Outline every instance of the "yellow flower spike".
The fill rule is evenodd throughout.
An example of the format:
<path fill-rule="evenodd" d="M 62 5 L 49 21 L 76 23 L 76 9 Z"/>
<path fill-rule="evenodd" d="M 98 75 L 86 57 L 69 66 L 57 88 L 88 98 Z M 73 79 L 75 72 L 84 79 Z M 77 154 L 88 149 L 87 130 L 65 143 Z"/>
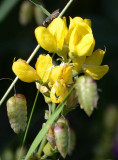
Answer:
<path fill-rule="evenodd" d="M 51 70 L 52 65 L 53 66 L 52 62 L 52 58 L 48 55 L 40 55 L 38 59 L 37 60 L 36 64 L 35 65 L 36 70 L 38 74 L 41 78 L 41 79 L 44 83 L 48 81 Z"/>
<path fill-rule="evenodd" d="M 54 103 L 61 103 L 68 93 L 68 90 L 64 82 L 62 81 L 64 80 L 59 80 L 55 82 L 51 90 L 50 97 L 51 97 L 51 101 Z"/>
<path fill-rule="evenodd" d="M 53 36 L 55 36 L 57 44 L 57 49 L 63 50 L 62 49 L 63 45 L 65 36 L 65 32 L 67 28 L 66 29 L 65 20 L 60 18 L 55 18 L 50 24 L 47 29 L 48 29 Z"/>
<path fill-rule="evenodd" d="M 105 65 L 101 66 L 89 66 L 84 68 L 84 73 L 85 73 L 93 78 L 93 79 L 98 80 L 102 78 L 108 71 L 109 69 L 108 65 Z"/>
<path fill-rule="evenodd" d="M 21 59 L 19 59 L 13 63 L 12 68 L 13 72 L 17 75 L 19 79 L 25 82 L 34 82 L 40 80 L 40 78 L 35 69 L 26 63 L 26 61 Z"/>
<path fill-rule="evenodd" d="M 41 47 L 50 52 L 55 52 L 55 51 L 57 48 L 56 37 L 50 33 L 50 32 L 47 28 L 43 27 L 37 27 L 35 30 L 35 35 L 37 40 Z"/>
<path fill-rule="evenodd" d="M 90 56 L 86 58 L 85 64 L 88 65 L 94 65 L 98 66 L 101 65 L 105 52 L 104 50 L 98 49 L 94 52 L 92 52 L 94 53 Z"/>
<path fill-rule="evenodd" d="M 73 69 L 77 71 L 78 73 L 81 72 L 82 68 L 82 66 L 84 63 L 86 59 L 86 56 L 84 56 L 78 57 L 80 56 L 76 57 L 73 59 L 72 58 L 72 63 L 73 61 L 74 65 Z"/>

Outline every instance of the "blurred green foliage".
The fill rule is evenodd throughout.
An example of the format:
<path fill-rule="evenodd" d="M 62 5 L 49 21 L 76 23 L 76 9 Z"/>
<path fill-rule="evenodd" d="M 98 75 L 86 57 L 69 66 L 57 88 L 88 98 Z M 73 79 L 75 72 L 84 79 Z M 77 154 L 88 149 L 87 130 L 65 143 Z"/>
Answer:
<path fill-rule="evenodd" d="M 78 107 L 72 112 L 68 116 L 68 118 L 72 127 L 76 132 L 77 140 L 76 146 L 73 154 L 65 159 L 72 160 L 78 159 L 83 160 L 104 160 L 108 159 L 117 160 L 118 158 L 118 154 L 114 148 L 114 142 L 118 137 L 116 130 L 118 123 L 117 117 L 118 113 L 118 47 L 118 0 L 98 0 L 100 1 L 92 0 L 74 0 L 73 3 L 65 14 L 66 18 L 70 17 L 80 16 L 84 18 L 90 18 L 92 21 L 92 27 L 94 36 L 96 41 L 96 45 L 95 49 L 100 48 L 104 50 L 105 46 L 107 51 L 104 60 L 103 64 L 108 64 L 110 68 L 109 73 L 102 79 L 98 82 L 99 94 L 99 100 L 98 107 L 90 118 Z M 34 30 L 38 25 L 35 19 L 35 15 L 34 11 L 31 19 L 26 25 L 22 25 L 19 20 L 21 8 L 21 6 L 24 1 L 15 1 L 13 6 L 13 0 L 6 0 L 6 2 L 9 1 L 8 7 L 7 11 L 4 7 L 4 15 L 1 19 L 0 26 L 0 78 L 8 78 L 14 79 L 14 75 L 11 69 L 11 67 L 15 56 L 17 60 L 18 58 L 27 59 L 37 44 L 34 34 Z M 0 109 L 0 148 L 1 156 L 8 147 L 15 153 L 17 147 L 21 145 L 23 136 L 23 133 L 15 135 L 10 127 L 8 120 L 6 109 L 6 102 L 4 102 Z M 44 121 L 43 117 L 44 111 L 47 107 L 42 96 L 40 94 L 37 104 L 27 139 L 26 143 L 28 148 L 40 129 L 42 124 Z M 15 86 L 17 93 L 23 93 L 27 99 L 28 111 L 29 116 L 36 92 L 35 84 L 27 84 L 19 81 Z M 66 0 L 65 1 L 61 0 L 55 2 L 54 0 L 44 0 L 40 1 L 43 5 L 50 13 L 59 8 L 60 12 L 68 1 Z M 10 84 L 12 82 L 8 80 L 0 80 L 0 87 L 1 91 L 0 96 L 1 98 Z M 32 67 L 34 65 L 39 53 L 46 53 L 41 48 L 31 63 Z M 8 98 L 14 95 L 14 90 L 13 89 Z M 39 19 L 43 16 L 41 12 L 37 12 L 39 15 Z M 5 0 L 3 0 L 0 4 L 0 8 L 2 7 L 2 3 L 5 3 Z M 115 143 L 115 146 L 118 147 L 118 144 Z M 41 24 L 44 18 L 41 19 Z M 35 6 L 32 4 L 33 8 Z M 0 11 L 1 14 L 1 8 Z"/>

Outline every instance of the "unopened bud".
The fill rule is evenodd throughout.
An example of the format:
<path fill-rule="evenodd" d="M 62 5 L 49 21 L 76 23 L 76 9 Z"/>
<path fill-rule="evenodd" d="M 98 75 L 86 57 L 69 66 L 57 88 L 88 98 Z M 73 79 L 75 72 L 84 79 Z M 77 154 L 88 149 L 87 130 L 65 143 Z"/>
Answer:
<path fill-rule="evenodd" d="M 8 99 L 10 100 L 7 101 L 7 111 L 9 119 L 10 125 L 11 123 L 11 128 L 13 129 L 15 133 L 19 133 L 20 130 L 23 130 L 24 131 L 26 126 L 27 116 L 27 112 L 26 99 L 24 95 L 20 94 L 17 94 L 12 97 Z"/>

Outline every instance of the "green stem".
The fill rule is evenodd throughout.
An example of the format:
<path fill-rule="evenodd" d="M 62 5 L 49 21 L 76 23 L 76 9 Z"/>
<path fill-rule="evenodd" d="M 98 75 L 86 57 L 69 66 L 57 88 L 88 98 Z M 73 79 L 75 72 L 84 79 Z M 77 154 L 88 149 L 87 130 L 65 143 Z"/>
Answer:
<path fill-rule="evenodd" d="M 18 77 L 16 75 L 16 77 L 7 90 L 0 101 L 0 107 L 4 101 L 14 86 L 17 81 L 18 81 Z M 27 63 L 31 63 L 30 62 L 33 58 L 39 49 L 40 47 L 40 45 L 37 45 L 37 46 L 34 50 L 30 56 L 27 61 Z"/>
<path fill-rule="evenodd" d="M 62 11 L 59 15 L 58 17 L 62 17 L 63 15 L 69 7 L 73 1 L 74 0 L 70 0 L 66 5 Z"/>
<path fill-rule="evenodd" d="M 28 131 L 29 127 L 32 117 L 34 110 L 38 97 L 40 90 L 38 90 L 35 98 L 33 106 L 31 112 L 28 122 L 27 126 L 23 140 L 22 145 L 19 156 L 19 159 L 17 160 L 20 160 L 22 155 L 22 152 L 26 138 Z"/>
<path fill-rule="evenodd" d="M 52 114 L 54 112 L 56 107 L 56 103 L 52 103 Z"/>
<path fill-rule="evenodd" d="M 46 137 L 45 135 L 40 145 L 39 149 L 37 153 L 39 157 L 40 158 L 44 147 L 47 141 Z"/>

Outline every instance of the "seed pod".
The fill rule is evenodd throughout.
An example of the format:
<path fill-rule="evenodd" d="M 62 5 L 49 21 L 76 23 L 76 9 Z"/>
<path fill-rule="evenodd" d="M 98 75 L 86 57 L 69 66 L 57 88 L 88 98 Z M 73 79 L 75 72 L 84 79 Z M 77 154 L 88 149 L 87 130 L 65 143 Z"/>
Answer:
<path fill-rule="evenodd" d="M 68 126 L 65 119 L 64 118 L 60 118 L 55 125 L 54 130 L 55 137 L 56 143 L 57 148 L 60 153 L 64 159 L 66 157 L 68 150 Z"/>
<path fill-rule="evenodd" d="M 74 131 L 69 127 L 68 132 L 69 132 L 69 136 L 68 149 L 68 154 L 71 155 L 73 150 L 74 150 L 76 140 L 76 136 Z"/>
<path fill-rule="evenodd" d="M 80 76 L 76 82 L 75 87 L 78 98 L 78 101 L 80 104 L 81 109 L 85 109 L 84 110 L 89 117 L 92 114 L 93 110 L 97 105 L 98 97 L 97 90 L 97 86 L 95 81 L 89 76 L 83 75 L 85 76 Z"/>
<path fill-rule="evenodd" d="M 23 130 L 24 131 L 26 126 L 27 116 L 27 112 L 26 99 L 24 95 L 20 94 L 17 94 L 12 97 L 8 99 L 10 100 L 7 101 L 7 111 L 9 119 L 10 125 L 11 123 L 11 128 L 13 129 L 15 133 L 19 133 L 20 130 Z"/>

